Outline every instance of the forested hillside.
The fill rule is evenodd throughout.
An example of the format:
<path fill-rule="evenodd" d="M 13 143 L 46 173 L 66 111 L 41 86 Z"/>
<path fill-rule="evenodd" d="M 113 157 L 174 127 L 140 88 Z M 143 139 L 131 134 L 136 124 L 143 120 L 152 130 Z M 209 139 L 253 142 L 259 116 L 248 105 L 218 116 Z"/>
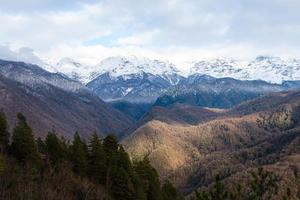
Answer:
<path fill-rule="evenodd" d="M 280 191 L 276 198 L 281 198 L 288 185 L 296 192 L 296 175 L 300 169 L 300 128 L 300 111 L 300 91 L 294 91 L 271 94 L 242 104 L 232 109 L 226 110 L 197 109 L 189 106 L 184 113 L 179 105 L 168 108 L 154 107 L 143 119 L 140 126 L 130 135 L 124 139 L 123 143 L 129 153 L 133 158 L 148 155 L 152 165 L 157 169 L 162 179 L 170 179 L 182 194 L 189 195 L 193 193 L 195 189 L 203 189 L 213 184 L 215 178 L 218 174 L 220 178 L 227 186 L 234 183 L 236 179 L 242 179 L 243 183 L 248 182 L 251 173 L 261 167 L 270 172 L 274 172 L 280 181 L 278 183 Z"/>
<path fill-rule="evenodd" d="M 1 149 L 0 160 L 0 199 L 24 199 L 28 200 L 53 199 L 91 199 L 132 200 L 136 199 L 147 200 L 165 200 L 182 199 L 170 182 L 161 183 L 157 171 L 151 166 L 147 156 L 141 160 L 132 162 L 123 147 L 117 141 L 116 136 L 110 135 L 101 139 L 95 131 L 87 143 L 81 138 L 79 133 L 75 133 L 72 141 L 68 141 L 58 136 L 54 130 L 49 131 L 44 141 L 40 137 L 35 140 L 30 126 L 27 122 L 25 116 L 20 113 L 17 114 L 17 123 L 12 132 L 13 133 L 9 133 L 5 115 L 2 111 L 0 114 L 0 145 Z"/>

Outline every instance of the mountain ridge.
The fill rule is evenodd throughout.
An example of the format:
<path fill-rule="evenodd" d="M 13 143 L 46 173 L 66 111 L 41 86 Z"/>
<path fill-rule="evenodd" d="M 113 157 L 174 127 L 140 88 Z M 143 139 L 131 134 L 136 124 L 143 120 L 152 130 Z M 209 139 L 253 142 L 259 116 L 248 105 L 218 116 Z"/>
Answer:
<path fill-rule="evenodd" d="M 53 72 L 60 72 L 65 74 L 72 78 L 79 80 L 84 83 L 88 83 L 98 76 L 109 71 L 111 75 L 115 77 L 123 75 L 136 74 L 141 72 L 150 73 L 156 75 L 160 74 L 161 75 L 166 73 L 170 74 L 174 73 L 179 75 L 185 77 L 198 73 L 213 76 L 219 78 L 229 77 L 242 80 L 264 80 L 273 83 L 282 83 L 283 81 L 296 80 L 300 80 L 300 59 L 283 59 L 279 57 L 267 56 L 258 56 L 254 59 L 246 61 L 228 58 L 215 58 L 196 61 L 188 65 L 189 73 L 185 73 L 175 65 L 168 61 L 163 61 L 134 56 L 124 57 L 118 56 L 120 57 L 109 57 L 101 61 L 97 64 L 84 64 L 74 59 L 65 57 L 57 62 L 53 62 L 45 61 L 45 68 Z"/>
<path fill-rule="evenodd" d="M 176 123 L 174 123 L 174 119 L 170 118 L 167 111 L 159 112 L 151 117 L 129 136 L 123 140 L 123 143 L 130 154 L 133 158 L 140 158 L 147 154 L 152 163 L 160 173 L 164 179 L 171 179 L 182 192 L 189 195 L 196 188 L 209 185 L 217 174 L 222 176 L 229 177 L 246 169 L 280 161 L 280 156 L 276 154 L 276 147 L 280 147 L 279 151 L 283 151 L 281 155 L 285 155 L 291 149 L 286 149 L 285 144 L 278 141 L 286 141 L 288 147 L 289 142 L 299 137 L 299 132 L 300 120 L 299 116 L 300 110 L 300 90 L 287 92 L 273 93 L 245 103 L 230 109 L 218 113 L 214 116 L 208 113 L 208 118 L 200 119 L 192 123 L 187 121 L 183 122 L 175 118 Z M 288 135 L 293 132 L 293 138 L 288 139 Z M 180 108 L 177 114 L 180 115 Z"/>
<path fill-rule="evenodd" d="M 16 118 L 16 113 L 21 112 L 27 115 L 30 123 L 31 121 L 35 133 L 39 133 L 41 137 L 45 136 L 53 127 L 60 134 L 68 138 L 72 136 L 78 130 L 83 136 L 88 137 L 94 130 L 103 135 L 112 133 L 119 134 L 123 130 L 129 127 L 132 123 L 131 119 L 104 102 L 97 96 L 92 93 L 82 84 L 58 74 L 48 72 L 35 65 L 26 64 L 21 62 L 4 61 L 0 61 L 0 83 L 1 97 L 0 108 L 3 108 L 8 117 L 10 126 L 14 125 Z"/>

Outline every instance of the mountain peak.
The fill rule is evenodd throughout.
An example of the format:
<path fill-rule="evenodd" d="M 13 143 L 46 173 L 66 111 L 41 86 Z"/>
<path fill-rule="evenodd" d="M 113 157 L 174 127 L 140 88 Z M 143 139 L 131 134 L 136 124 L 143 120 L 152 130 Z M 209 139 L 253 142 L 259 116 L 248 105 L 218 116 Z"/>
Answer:
<path fill-rule="evenodd" d="M 52 72 L 59 72 L 65 74 L 69 77 L 85 83 L 85 84 L 93 80 L 103 74 L 108 73 L 111 78 L 116 78 L 120 76 L 128 77 L 131 75 L 138 75 L 142 76 L 143 72 L 159 76 L 171 82 L 171 84 L 176 84 L 179 79 L 174 76 L 184 76 L 182 72 L 173 64 L 168 61 L 162 61 L 155 59 L 151 59 L 143 57 L 131 56 L 126 57 L 118 56 L 106 58 L 96 65 L 85 64 L 73 58 L 64 58 L 55 64 L 49 64 L 44 68 Z M 189 75 L 196 74 L 204 74 L 219 78 L 229 77 L 242 80 L 264 80 L 268 82 L 277 83 L 287 80 L 300 80 L 300 60 L 294 59 L 283 59 L 279 57 L 261 55 L 250 61 L 242 61 L 229 58 L 214 58 L 197 62 L 196 62 L 191 66 Z"/>
<path fill-rule="evenodd" d="M 196 63 L 191 67 L 190 74 L 194 74 L 197 73 L 210 75 L 218 78 L 231 77 L 236 79 L 245 80 L 264 80 L 268 82 L 275 83 L 281 83 L 285 80 L 300 80 L 300 61 L 296 59 L 283 59 L 279 57 L 269 56 L 257 56 L 253 61 L 247 62 L 243 62 L 231 59 L 227 59 L 219 58 L 208 60 L 201 61 Z"/>
<path fill-rule="evenodd" d="M 129 57 L 110 57 L 103 60 L 98 64 L 96 68 L 100 70 L 98 73 L 100 75 L 106 72 L 109 72 L 111 76 L 116 77 L 124 75 L 135 74 L 142 74 L 142 72 L 154 74 L 152 75 L 174 74 L 179 72 L 178 68 L 177 70 L 175 66 L 175 65 L 167 61 L 166 62 L 157 60 L 153 60 L 146 58 L 139 58 L 135 56 L 131 56 Z"/>
<path fill-rule="evenodd" d="M 255 60 L 255 61 L 259 61 L 258 62 L 267 60 L 278 61 L 282 59 L 280 57 L 270 56 L 257 56 Z"/>

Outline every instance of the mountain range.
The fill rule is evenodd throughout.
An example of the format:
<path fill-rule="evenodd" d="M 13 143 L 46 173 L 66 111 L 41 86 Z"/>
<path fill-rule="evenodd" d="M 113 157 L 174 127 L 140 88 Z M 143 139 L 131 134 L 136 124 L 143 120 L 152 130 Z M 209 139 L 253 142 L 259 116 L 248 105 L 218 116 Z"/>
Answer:
<path fill-rule="evenodd" d="M 215 109 L 179 104 L 167 108 L 157 106 L 152 108 L 141 120 L 137 128 L 122 142 L 133 158 L 140 158 L 147 155 L 162 177 L 171 180 L 183 194 L 190 194 L 193 190 L 210 185 L 217 174 L 225 180 L 236 179 L 244 176 L 250 169 L 262 166 L 275 170 L 281 169 L 289 171 L 291 166 L 300 167 L 298 161 L 300 153 L 298 146 L 300 142 L 300 120 L 299 116 L 300 108 L 300 95 L 299 91 L 273 93 L 241 104 L 231 109 Z M 282 177 L 288 178 L 283 173 Z"/>
<path fill-rule="evenodd" d="M 300 80 L 300 59 L 283 59 L 279 57 L 265 56 L 257 56 L 254 60 L 244 61 L 226 58 L 217 58 L 197 61 L 185 67 L 190 69 L 188 73 L 186 73 L 181 70 L 182 66 L 177 66 L 167 61 L 154 60 L 132 56 L 129 57 L 110 57 L 103 60 L 99 64 L 95 65 L 86 64 L 71 58 L 64 58 L 57 62 L 53 62 L 45 61 L 43 67 L 49 71 L 54 72 L 59 72 L 65 74 L 70 77 L 78 80 L 84 83 L 88 83 L 100 75 L 109 72 L 114 78 L 122 75 L 137 74 L 142 72 L 149 73 L 154 75 L 175 74 L 186 77 L 195 74 L 204 74 L 219 78 L 229 77 L 242 80 L 264 80 L 273 83 L 281 83 L 288 80 Z M 169 80 L 174 84 L 179 79 Z"/>
<path fill-rule="evenodd" d="M 125 115 L 115 109 L 110 105 L 102 101 L 99 97 L 95 95 L 79 82 L 73 80 L 63 75 L 55 73 L 51 73 L 35 65 L 18 62 L 0 60 L 0 87 L 1 95 L 0 108 L 3 108 L 7 115 L 10 127 L 14 126 L 17 112 L 21 112 L 25 114 L 32 125 L 34 133 L 42 137 L 46 135 L 48 131 L 54 129 L 60 134 L 67 138 L 71 138 L 77 130 L 84 136 L 88 136 L 95 131 L 103 135 L 111 133 L 119 134 L 125 129 L 132 125 L 132 120 Z"/>
<path fill-rule="evenodd" d="M 210 75 L 219 78 L 229 77 L 241 80 L 263 80 L 272 83 L 277 83 L 279 84 L 287 80 L 300 80 L 300 60 L 296 59 L 283 59 L 279 57 L 263 56 L 258 56 L 253 60 L 249 62 L 242 62 L 237 60 L 229 59 L 214 59 L 197 62 L 192 66 L 190 70 L 190 74 L 198 73 L 203 74 Z"/>
<path fill-rule="evenodd" d="M 69 58 L 64 58 L 57 63 L 50 66 L 50 64 L 43 66 L 47 69 L 53 72 L 62 73 L 70 78 L 81 82 L 85 85 L 102 99 L 107 102 L 124 101 L 132 103 L 154 103 L 161 95 L 174 96 L 182 96 L 181 92 L 197 93 L 195 98 L 199 99 L 199 94 L 203 93 L 204 87 L 200 88 L 199 85 L 205 84 L 207 89 L 207 78 L 210 76 L 221 80 L 214 82 L 220 87 L 229 81 L 228 77 L 238 80 L 253 80 L 253 82 L 244 82 L 242 85 L 249 83 L 248 90 L 255 90 L 254 94 L 244 94 L 240 101 L 230 102 L 224 106 L 217 103 L 212 103 L 217 107 L 226 107 L 235 105 L 243 100 L 251 99 L 258 96 L 262 93 L 260 84 L 265 86 L 263 93 L 289 89 L 290 88 L 299 88 L 299 83 L 295 82 L 300 79 L 300 61 L 296 59 L 283 59 L 276 57 L 259 56 L 255 60 L 248 62 L 242 62 L 231 59 L 214 59 L 195 62 L 190 68 L 190 72 L 188 75 L 183 73 L 174 64 L 167 62 L 131 56 L 132 57 L 112 57 L 102 60 L 98 65 L 86 65 Z M 226 85 L 227 94 L 224 94 L 225 90 L 216 92 L 216 85 L 213 90 L 208 92 L 216 97 L 220 96 L 231 96 L 235 98 L 234 91 L 227 92 L 231 89 Z M 204 106 L 212 106 L 207 104 L 199 102 L 197 104 Z M 236 80 L 235 85 L 240 85 Z M 193 87 L 193 82 L 198 85 Z M 259 87 L 259 93 L 256 87 Z M 195 82 L 196 78 L 198 82 Z"/>
<path fill-rule="evenodd" d="M 150 64 L 145 64 L 145 60 L 139 62 L 123 58 L 110 58 L 100 64 L 102 70 L 95 69 L 92 80 L 87 83 L 80 82 L 92 78 L 79 73 L 71 75 L 60 72 L 49 72 L 36 65 L 19 62 L 0 60 L 0 106 L 6 113 L 10 127 L 16 123 L 16 113 L 21 112 L 26 115 L 36 137 L 44 137 L 48 131 L 55 129 L 58 134 L 68 139 L 77 131 L 86 139 L 95 131 L 104 136 L 113 133 L 119 138 L 132 159 L 140 159 L 147 155 L 152 165 L 157 169 L 163 182 L 168 179 L 175 184 L 182 194 L 189 195 L 196 189 L 209 186 L 216 175 L 220 175 L 224 181 L 228 181 L 245 176 L 251 169 L 263 166 L 271 170 L 281 169 L 291 171 L 291 166 L 299 167 L 300 153 L 299 149 L 300 141 L 299 135 L 300 131 L 300 81 L 289 79 L 280 83 L 273 83 L 261 80 L 241 80 L 228 77 L 220 78 L 196 72 L 186 77 L 182 75 L 173 65 L 155 61 Z M 81 70 L 83 65 L 78 63 L 77 68 Z M 285 180 L 288 175 L 282 174 Z"/>

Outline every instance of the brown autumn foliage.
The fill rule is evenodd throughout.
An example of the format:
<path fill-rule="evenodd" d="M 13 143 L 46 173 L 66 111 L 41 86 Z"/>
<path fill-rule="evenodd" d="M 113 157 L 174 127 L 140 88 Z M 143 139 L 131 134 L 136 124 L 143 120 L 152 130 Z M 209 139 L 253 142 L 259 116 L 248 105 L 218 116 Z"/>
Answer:
<path fill-rule="evenodd" d="M 204 187 L 210 185 L 213 181 L 215 176 L 218 174 L 225 180 L 236 176 L 238 177 L 248 170 L 263 166 L 270 167 L 280 165 L 279 163 L 287 163 L 286 166 L 298 164 L 289 156 L 296 156 L 300 154 L 300 128 L 299 124 L 300 112 L 300 91 L 294 91 L 292 92 L 276 93 L 244 103 L 230 110 L 219 112 L 219 115 L 208 121 L 207 120 L 201 121 L 196 125 L 164 120 L 164 113 L 160 111 L 160 116 L 144 122 L 142 126 L 135 130 L 133 134 L 123 141 L 124 144 L 131 156 L 138 158 L 148 154 L 153 165 L 158 171 L 163 179 L 167 178 L 175 182 L 177 187 L 185 194 L 191 194 L 194 189 Z M 285 168 L 277 168 L 280 172 L 285 170 Z"/>

